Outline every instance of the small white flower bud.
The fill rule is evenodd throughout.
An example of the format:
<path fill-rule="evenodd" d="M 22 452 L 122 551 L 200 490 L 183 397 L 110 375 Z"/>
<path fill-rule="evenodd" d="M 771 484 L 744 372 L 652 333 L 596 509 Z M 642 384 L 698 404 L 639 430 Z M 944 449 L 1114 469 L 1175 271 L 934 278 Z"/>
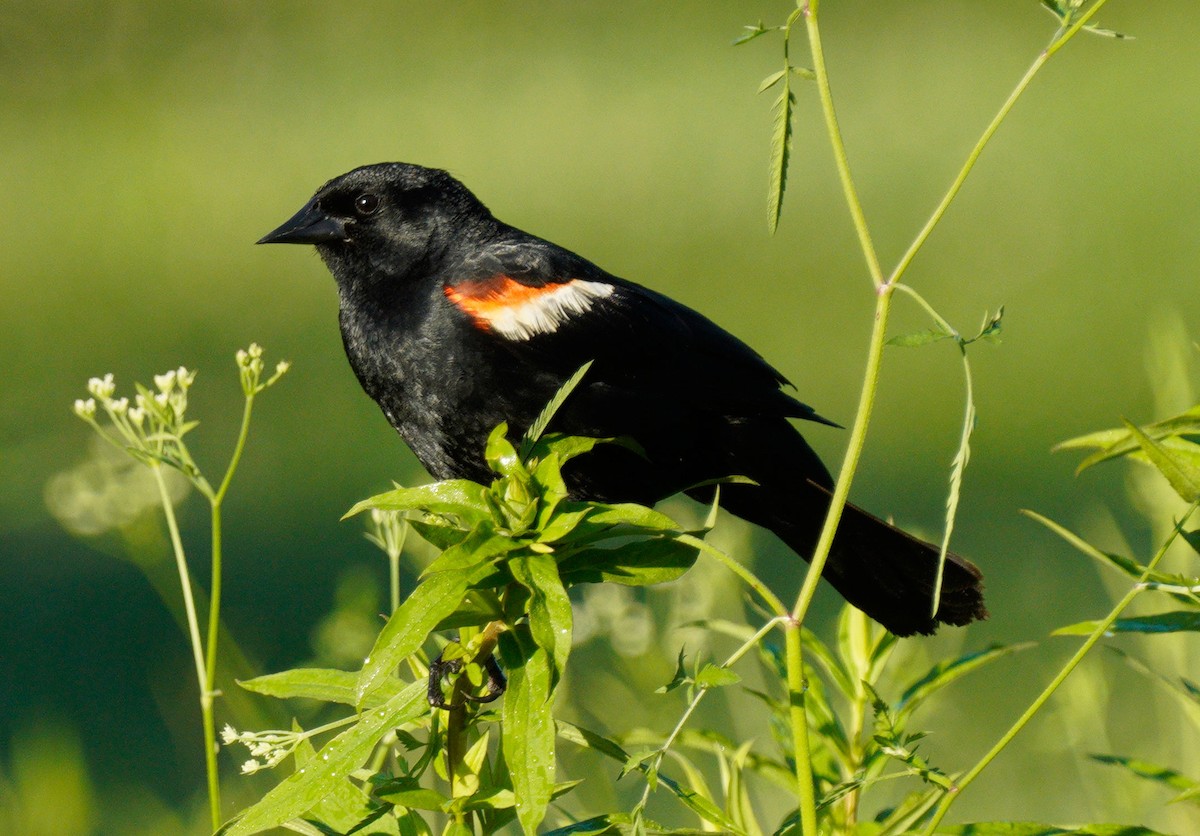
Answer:
<path fill-rule="evenodd" d="M 86 400 L 78 399 L 74 402 L 74 410 L 77 415 L 82 418 L 89 419 L 93 417 L 96 411 L 96 403 L 93 397 Z"/>
<path fill-rule="evenodd" d="M 176 378 L 176 371 L 169 371 L 163 374 L 154 376 L 154 380 L 155 384 L 160 391 L 165 393 L 170 391 L 175 386 Z"/>
<path fill-rule="evenodd" d="M 241 770 L 243 774 L 252 774 L 258 771 L 262 766 L 258 760 L 251 759 L 242 764 Z"/>
<path fill-rule="evenodd" d="M 91 378 L 88 382 L 88 392 L 100 400 L 105 400 L 111 397 L 115 390 L 114 378 L 112 373 L 108 373 L 102 378 Z"/>
<path fill-rule="evenodd" d="M 128 398 L 123 397 L 119 399 L 111 401 L 109 407 L 115 414 L 123 414 L 128 410 L 129 404 Z"/>
<path fill-rule="evenodd" d="M 141 428 L 145 417 L 145 410 L 140 407 L 135 407 L 128 410 L 128 416 L 130 420 L 136 427 Z"/>
<path fill-rule="evenodd" d="M 238 740 L 239 734 L 230 724 L 226 724 L 220 732 L 223 743 L 227 745 L 230 745 Z"/>

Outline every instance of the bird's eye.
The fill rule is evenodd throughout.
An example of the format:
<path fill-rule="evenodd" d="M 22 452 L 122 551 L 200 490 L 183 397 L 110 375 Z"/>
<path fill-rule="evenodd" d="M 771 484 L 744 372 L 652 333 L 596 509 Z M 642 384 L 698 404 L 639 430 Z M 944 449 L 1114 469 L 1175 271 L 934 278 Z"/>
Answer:
<path fill-rule="evenodd" d="M 355 198 L 354 204 L 356 212 L 361 216 L 368 216 L 373 214 L 378 210 L 380 203 L 378 196 L 368 193 L 364 193 Z"/>

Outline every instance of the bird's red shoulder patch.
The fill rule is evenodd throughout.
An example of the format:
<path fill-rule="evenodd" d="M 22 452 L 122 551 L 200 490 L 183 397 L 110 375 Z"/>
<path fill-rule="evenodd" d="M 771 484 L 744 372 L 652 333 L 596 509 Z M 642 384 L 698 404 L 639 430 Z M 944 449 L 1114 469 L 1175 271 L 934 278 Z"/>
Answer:
<path fill-rule="evenodd" d="M 607 283 L 576 279 L 540 285 L 526 285 L 503 274 L 443 287 L 445 296 L 472 319 L 476 327 L 512 340 L 527 340 L 539 335 L 552 333 L 571 316 L 589 311 L 597 300 L 610 296 L 615 288 Z"/>

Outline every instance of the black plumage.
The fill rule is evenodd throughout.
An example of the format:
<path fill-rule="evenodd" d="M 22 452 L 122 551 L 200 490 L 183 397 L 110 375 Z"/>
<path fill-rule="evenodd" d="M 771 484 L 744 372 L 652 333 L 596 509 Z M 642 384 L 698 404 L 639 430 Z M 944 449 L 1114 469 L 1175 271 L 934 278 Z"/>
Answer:
<path fill-rule="evenodd" d="M 259 243 L 313 243 L 337 281 L 342 338 L 351 366 L 363 386 L 434 478 L 491 479 L 482 455 L 487 434 L 502 421 L 521 433 L 569 376 L 587 361 L 594 361 L 586 377 L 554 418 L 553 429 L 576 435 L 632 437 L 645 454 L 606 444 L 567 465 L 568 487 L 578 499 L 651 503 L 683 490 L 703 501 L 712 491 L 689 486 L 733 475 L 747 476 L 758 485 L 724 485 L 720 504 L 732 513 L 770 529 L 802 557 L 810 556 L 827 507 L 831 476 L 789 419 L 829 422 L 786 392 L 787 380 L 751 348 L 695 311 L 645 287 L 616 277 L 570 251 L 499 221 L 462 184 L 443 171 L 398 162 L 362 167 L 328 182 L 299 213 Z M 985 616 L 979 570 L 954 554 L 947 559 L 939 614 L 930 616 L 938 550 L 853 506 L 847 506 L 824 575 L 843 596 L 898 635 L 933 632 L 939 622 L 960 625 Z"/>

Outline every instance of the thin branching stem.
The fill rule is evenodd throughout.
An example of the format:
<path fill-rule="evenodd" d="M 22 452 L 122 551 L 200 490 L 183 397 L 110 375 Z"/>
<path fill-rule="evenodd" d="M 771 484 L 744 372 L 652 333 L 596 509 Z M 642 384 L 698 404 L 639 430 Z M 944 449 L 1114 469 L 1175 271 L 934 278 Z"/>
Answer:
<path fill-rule="evenodd" d="M 674 727 L 653 757 L 652 770 L 657 771 L 672 745 L 705 695 L 712 688 L 697 688 L 687 707 Z M 743 656 L 753 648 L 772 630 L 781 623 L 788 622 L 786 616 L 778 616 L 769 620 L 727 658 L 720 667 L 726 669 L 737 663 Z M 653 784 L 647 781 L 642 797 L 637 807 L 640 811 L 646 807 Z"/>
<path fill-rule="evenodd" d="M 962 793 L 1017 735 L 1039 711 L 1092 649 L 1097 642 L 1106 635 L 1114 622 L 1141 592 L 1145 591 L 1145 583 L 1181 532 L 1183 527 L 1200 505 L 1200 502 L 1193 502 L 1158 549 L 1139 578 L 1096 627 L 1046 687 L 991 749 L 944 795 L 924 832 L 925 836 L 932 836 L 951 806 Z"/>
<path fill-rule="evenodd" d="M 800 6 L 805 19 L 813 62 L 813 69 L 828 133 L 832 148 L 839 177 L 871 279 L 878 289 L 884 282 L 884 277 L 848 162 L 848 158 L 834 106 L 818 25 L 818 0 L 808 0 Z"/>
<path fill-rule="evenodd" d="M 877 389 L 893 290 L 958 193 L 989 141 L 1045 62 L 1084 26 L 1107 0 L 1099 0 L 1077 20 L 1057 33 L 1050 45 L 1036 59 L 984 131 L 945 196 L 888 278 L 884 279 L 853 180 L 832 97 L 818 23 L 818 0 L 802 0 L 800 7 L 804 13 L 819 94 L 827 130 L 845 196 L 876 292 L 874 321 L 868 349 L 867 363 L 856 415 L 827 516 L 792 615 L 791 629 L 786 630 L 788 681 L 800 820 L 803 833 L 816 833 L 816 811 L 804 696 L 803 662 L 799 628 L 806 616 L 833 541 L 865 443 Z"/>
<path fill-rule="evenodd" d="M 151 462 L 149 466 L 157 483 L 180 580 L 190 641 L 196 672 L 202 717 L 210 816 L 214 832 L 220 825 L 219 775 L 217 768 L 217 751 L 212 692 L 197 615 L 189 569 L 171 499 L 162 471 L 162 466 L 157 462 Z"/>
<path fill-rule="evenodd" d="M 889 283 L 899 280 L 905 273 L 913 260 L 924 245 L 965 182 L 983 150 L 1013 107 L 1045 63 L 1086 25 L 1108 0 L 1097 0 L 1094 4 L 1070 26 L 1058 31 L 1048 47 L 1038 55 L 984 131 L 941 201 L 888 278 Z"/>

